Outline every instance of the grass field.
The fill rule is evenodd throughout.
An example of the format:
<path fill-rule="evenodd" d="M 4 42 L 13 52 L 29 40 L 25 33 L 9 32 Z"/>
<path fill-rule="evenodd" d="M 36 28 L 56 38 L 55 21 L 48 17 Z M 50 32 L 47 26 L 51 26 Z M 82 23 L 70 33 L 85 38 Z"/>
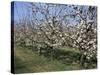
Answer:
<path fill-rule="evenodd" d="M 76 70 L 80 69 L 79 64 L 74 62 L 73 63 L 69 63 L 66 61 L 61 61 L 64 59 L 60 60 L 55 59 L 52 61 L 51 62 L 50 58 L 48 58 L 42 55 L 40 56 L 31 50 L 30 49 L 22 48 L 15 48 L 14 52 L 15 54 L 14 59 L 15 57 L 14 61 L 15 61 L 14 65 L 15 71 L 15 73 L 28 73 L 43 72 L 58 71 L 74 70 Z M 68 50 L 69 52 L 69 49 Z M 72 58 L 71 59 L 72 61 Z"/>

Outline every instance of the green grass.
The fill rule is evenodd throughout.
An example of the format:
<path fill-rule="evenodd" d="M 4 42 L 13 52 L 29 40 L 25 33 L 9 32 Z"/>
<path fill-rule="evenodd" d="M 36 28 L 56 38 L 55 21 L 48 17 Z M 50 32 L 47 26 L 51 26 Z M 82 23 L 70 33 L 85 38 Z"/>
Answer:
<path fill-rule="evenodd" d="M 15 52 L 14 50 L 15 54 L 15 57 L 14 55 L 15 59 L 14 61 L 16 62 L 14 63 L 15 69 L 15 73 L 30 73 L 34 72 L 32 73 L 37 72 L 43 72 L 58 71 L 62 71 L 71 70 L 75 70 L 80 69 L 79 64 L 75 63 L 67 63 L 66 60 L 64 64 L 62 61 L 63 60 L 58 60 L 54 59 L 53 61 L 49 60 L 51 59 L 44 56 L 40 56 L 32 51 L 32 50 L 24 48 L 15 48 Z"/>
<path fill-rule="evenodd" d="M 74 48 L 67 47 L 67 48 L 66 47 L 60 48 L 58 50 L 56 50 L 56 56 L 58 59 L 62 59 L 64 61 L 68 63 L 69 62 L 69 64 L 74 62 L 74 61 L 78 61 L 79 62 L 81 54 L 79 50 Z M 65 59 L 68 59 L 68 60 Z M 68 60 L 70 60 L 68 61 Z"/>

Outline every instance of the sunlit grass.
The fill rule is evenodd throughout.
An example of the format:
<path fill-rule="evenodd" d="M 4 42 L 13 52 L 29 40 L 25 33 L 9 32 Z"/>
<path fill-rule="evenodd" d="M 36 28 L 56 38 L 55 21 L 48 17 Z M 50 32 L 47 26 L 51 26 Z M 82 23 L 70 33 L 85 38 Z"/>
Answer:
<path fill-rule="evenodd" d="M 15 65 L 14 63 L 15 67 L 15 73 L 27 73 L 31 72 L 29 73 L 36 72 L 42 72 L 57 71 L 62 71 L 69 70 L 73 70 L 77 69 L 75 70 L 79 69 L 79 64 L 71 64 L 73 63 L 67 64 L 67 61 L 66 63 L 65 61 L 66 64 L 62 63 L 62 61 L 54 59 L 53 61 L 49 60 L 51 59 L 44 56 L 40 56 L 32 51 L 32 50 L 27 49 L 23 48 L 15 48 Z"/>

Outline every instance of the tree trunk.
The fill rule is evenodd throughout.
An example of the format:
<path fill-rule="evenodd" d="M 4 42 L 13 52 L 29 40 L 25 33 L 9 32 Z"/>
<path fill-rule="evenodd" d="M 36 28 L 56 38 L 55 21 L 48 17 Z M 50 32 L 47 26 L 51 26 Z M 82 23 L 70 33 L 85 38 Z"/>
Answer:
<path fill-rule="evenodd" d="M 84 66 L 84 55 L 82 53 L 80 60 L 80 64 L 81 70 Z"/>
<path fill-rule="evenodd" d="M 39 57 L 42 53 L 42 49 L 40 47 L 38 51 Z"/>
<path fill-rule="evenodd" d="M 51 55 L 50 53 L 51 60 L 52 62 L 53 58 L 53 47 L 50 47 Z"/>

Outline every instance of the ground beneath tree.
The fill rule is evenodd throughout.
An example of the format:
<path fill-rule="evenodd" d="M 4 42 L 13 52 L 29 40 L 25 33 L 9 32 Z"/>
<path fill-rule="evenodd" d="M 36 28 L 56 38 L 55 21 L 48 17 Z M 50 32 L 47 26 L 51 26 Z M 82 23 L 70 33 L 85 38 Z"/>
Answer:
<path fill-rule="evenodd" d="M 14 67 L 15 65 L 14 69 L 15 67 L 15 73 L 28 73 L 43 72 L 57 71 L 61 71 L 74 70 L 79 70 L 80 69 L 79 64 L 75 63 L 70 63 L 64 62 L 63 64 L 62 60 L 58 60 L 54 59 L 55 60 L 51 61 L 50 58 L 48 58 L 42 55 L 43 56 L 40 56 L 31 50 L 30 49 L 22 48 L 15 48 L 14 52 L 15 54 L 14 59 L 15 57 L 14 62 L 15 60 Z"/>

